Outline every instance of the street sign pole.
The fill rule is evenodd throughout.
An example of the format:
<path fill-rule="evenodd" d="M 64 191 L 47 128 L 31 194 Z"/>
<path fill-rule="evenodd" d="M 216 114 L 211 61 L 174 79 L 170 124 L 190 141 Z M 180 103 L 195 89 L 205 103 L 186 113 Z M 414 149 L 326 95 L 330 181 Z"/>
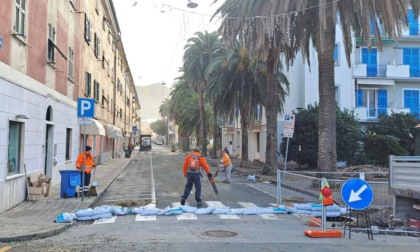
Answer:
<path fill-rule="evenodd" d="M 84 129 L 83 145 L 82 149 L 83 155 L 82 172 L 82 182 L 81 189 L 82 187 L 81 194 L 81 198 L 83 202 L 84 198 L 84 192 L 85 174 L 85 155 L 86 149 L 85 151 L 86 143 L 86 126 L 83 127 Z M 80 190 L 79 191 L 80 193 Z"/>
<path fill-rule="evenodd" d="M 281 202 L 281 178 L 280 169 L 278 166 L 277 173 L 277 206 L 280 206 Z"/>

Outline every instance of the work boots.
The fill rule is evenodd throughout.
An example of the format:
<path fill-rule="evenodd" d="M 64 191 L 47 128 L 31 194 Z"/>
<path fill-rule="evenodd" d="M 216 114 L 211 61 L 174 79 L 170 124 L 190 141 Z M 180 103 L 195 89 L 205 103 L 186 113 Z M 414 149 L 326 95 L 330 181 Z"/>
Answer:
<path fill-rule="evenodd" d="M 185 198 L 182 198 L 181 201 L 181 205 L 185 205 Z"/>

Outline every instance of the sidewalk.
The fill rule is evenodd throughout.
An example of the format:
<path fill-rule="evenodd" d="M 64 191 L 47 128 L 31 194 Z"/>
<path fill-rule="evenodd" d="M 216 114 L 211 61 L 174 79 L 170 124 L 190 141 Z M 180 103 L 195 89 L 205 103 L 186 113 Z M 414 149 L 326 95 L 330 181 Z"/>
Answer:
<path fill-rule="evenodd" d="M 81 198 L 68 198 L 66 199 L 60 198 L 60 183 L 50 188 L 50 193 L 49 197 L 37 202 L 23 202 L 17 206 L 0 214 L 0 242 L 22 241 L 49 237 L 62 232 L 71 226 L 75 223 L 54 223 L 55 218 L 62 212 L 74 212 L 78 209 L 83 209 L 88 208 L 95 203 L 96 200 L 107 188 L 137 154 L 138 150 L 134 150 L 130 158 L 123 157 L 110 160 L 97 166 L 96 177 L 98 184 L 96 187 L 98 197 L 84 197 L 83 202 Z"/>

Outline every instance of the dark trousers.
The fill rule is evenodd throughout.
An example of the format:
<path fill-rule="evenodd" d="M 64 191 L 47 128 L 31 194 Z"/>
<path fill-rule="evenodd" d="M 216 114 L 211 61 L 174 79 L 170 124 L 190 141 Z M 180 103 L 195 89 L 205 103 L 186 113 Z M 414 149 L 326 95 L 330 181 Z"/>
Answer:
<path fill-rule="evenodd" d="M 82 193 L 82 192 L 87 193 L 89 191 L 89 187 L 91 176 L 91 174 L 87 174 L 85 171 L 84 176 L 84 186 L 80 186 L 79 188 L 79 192 Z M 82 185 L 83 181 L 83 173 L 81 173 L 81 180 L 80 184 Z"/>
<path fill-rule="evenodd" d="M 192 189 L 194 183 L 194 186 L 196 190 L 195 194 L 195 198 L 197 202 L 201 202 L 201 186 L 200 173 L 187 173 L 187 182 L 185 186 L 184 194 L 183 194 L 182 198 L 187 199 Z"/>

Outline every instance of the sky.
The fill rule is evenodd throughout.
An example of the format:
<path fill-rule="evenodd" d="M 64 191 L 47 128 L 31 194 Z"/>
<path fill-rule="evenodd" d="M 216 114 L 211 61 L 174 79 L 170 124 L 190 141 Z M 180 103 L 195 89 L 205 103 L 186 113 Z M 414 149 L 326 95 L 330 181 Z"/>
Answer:
<path fill-rule="evenodd" d="M 188 0 L 114 0 L 113 2 L 115 7 L 123 44 L 135 85 L 144 86 L 152 84 L 165 82 L 168 87 L 172 86 L 175 78 L 180 77 L 179 69 L 182 65 L 182 58 L 184 51 L 184 47 L 187 43 L 188 38 L 192 37 L 196 31 L 216 31 L 220 23 L 214 21 L 210 22 L 210 18 L 224 0 L 220 0 L 215 4 L 213 4 L 214 0 L 192 0 L 199 5 L 195 9 L 187 8 Z"/>

